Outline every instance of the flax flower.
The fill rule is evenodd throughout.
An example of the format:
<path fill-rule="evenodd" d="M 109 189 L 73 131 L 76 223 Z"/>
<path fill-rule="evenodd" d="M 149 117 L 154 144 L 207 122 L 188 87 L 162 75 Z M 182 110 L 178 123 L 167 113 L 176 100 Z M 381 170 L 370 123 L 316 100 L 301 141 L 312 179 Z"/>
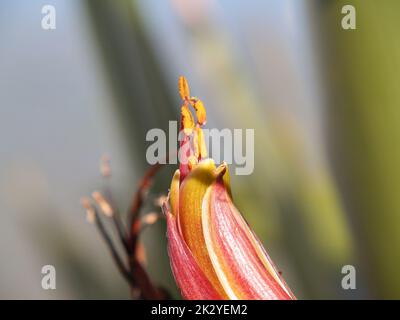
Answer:
<path fill-rule="evenodd" d="M 228 168 L 226 162 L 216 166 L 213 160 L 208 158 L 202 128 L 206 121 L 206 111 L 201 100 L 191 96 L 188 84 L 184 77 L 180 77 L 178 82 L 179 92 L 183 102 L 181 110 L 181 131 L 184 136 L 180 143 L 180 166 L 173 177 L 168 198 L 163 207 L 167 220 L 168 251 L 172 270 L 177 284 L 184 299 L 296 299 L 279 273 L 263 247 L 234 204 L 231 193 Z"/>

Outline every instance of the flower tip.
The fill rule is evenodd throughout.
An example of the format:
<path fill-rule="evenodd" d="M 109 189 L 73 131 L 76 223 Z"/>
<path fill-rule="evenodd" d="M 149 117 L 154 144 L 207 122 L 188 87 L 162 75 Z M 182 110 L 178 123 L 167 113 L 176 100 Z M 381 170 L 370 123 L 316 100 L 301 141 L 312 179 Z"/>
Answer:
<path fill-rule="evenodd" d="M 224 160 L 215 170 L 215 174 L 217 178 L 219 178 L 223 176 L 226 172 L 227 168 L 227 164 Z"/>

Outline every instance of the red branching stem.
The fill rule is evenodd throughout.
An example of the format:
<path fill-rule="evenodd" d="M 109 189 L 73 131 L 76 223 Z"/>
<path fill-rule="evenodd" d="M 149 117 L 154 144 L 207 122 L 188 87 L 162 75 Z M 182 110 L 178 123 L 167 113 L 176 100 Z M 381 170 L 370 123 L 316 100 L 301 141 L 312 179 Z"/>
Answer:
<path fill-rule="evenodd" d="M 119 271 L 124 278 L 131 284 L 133 283 L 131 274 L 127 268 L 124 264 L 114 245 L 112 240 L 108 234 L 100 217 L 95 207 L 93 207 L 95 215 L 95 223 L 98 230 L 110 251 L 112 257 Z"/>
<path fill-rule="evenodd" d="M 129 256 L 129 264 L 134 283 L 141 289 L 142 299 L 161 299 L 166 298 L 164 293 L 153 285 L 148 275 L 141 264 L 137 259 L 136 251 L 138 247 L 137 245 L 139 236 L 142 229 L 142 222 L 140 218 L 140 212 L 145 200 L 145 197 L 151 185 L 152 180 L 162 166 L 159 162 L 150 167 L 140 181 L 137 189 L 132 199 L 132 202 L 129 211 L 128 218 L 130 221 L 129 246 L 132 250 L 132 252 Z"/>
<path fill-rule="evenodd" d="M 140 181 L 137 189 L 133 196 L 131 205 L 127 216 L 128 220 L 127 223 L 128 227 L 123 223 L 117 207 L 114 202 L 108 181 L 109 175 L 103 175 L 107 182 L 105 188 L 104 192 L 106 200 L 112 209 L 111 219 L 118 235 L 118 239 L 125 250 L 127 266 L 123 261 L 112 239 L 108 233 L 102 221 L 103 217 L 98 212 L 97 206 L 93 206 L 94 221 L 99 232 L 105 242 L 118 269 L 121 274 L 129 284 L 131 289 L 132 298 L 138 298 L 147 300 L 162 299 L 166 299 L 168 295 L 165 290 L 159 288 L 154 285 L 142 264 L 139 260 L 138 249 L 139 251 L 138 242 L 141 231 L 147 225 L 142 223 L 140 214 L 143 205 L 146 200 L 146 195 L 150 187 L 154 177 L 162 166 L 162 164 L 158 163 L 151 166 Z"/>

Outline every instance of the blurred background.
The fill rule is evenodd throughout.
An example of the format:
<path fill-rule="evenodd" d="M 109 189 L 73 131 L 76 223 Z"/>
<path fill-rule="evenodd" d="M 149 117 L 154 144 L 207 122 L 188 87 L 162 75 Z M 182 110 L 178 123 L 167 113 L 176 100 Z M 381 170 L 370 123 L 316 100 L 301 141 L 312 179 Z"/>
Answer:
<path fill-rule="evenodd" d="M 168 120 L 177 120 L 179 105 L 176 81 L 181 74 L 187 77 L 194 95 L 202 98 L 208 113 L 208 128 L 255 128 L 255 170 L 251 176 L 233 176 L 232 189 L 236 204 L 259 236 L 296 296 L 301 299 L 327 299 L 400 298 L 400 89 L 400 2 L 396 0 L 373 1 L 306 0 L 230 1 L 202 0 L 47 0 L 2 0 L 0 8 L 0 298 L 45 299 L 129 299 L 129 288 L 117 271 L 102 240 L 93 226 L 87 223 L 78 199 L 103 186 L 99 171 L 99 159 L 104 152 L 111 156 L 113 193 L 121 210 L 126 211 L 138 181 L 146 168 L 146 132 L 152 128 L 168 128 Z M 153 280 L 179 298 L 170 270 L 166 249 L 164 220 L 144 232 L 143 241 L 147 249 L 147 268 Z M 48 264 L 54 265 L 57 272 L 57 290 L 41 289 L 41 267 Z M 347 3 L 356 7 L 357 30 L 343 30 L 341 9 Z M 47 4 L 56 7 L 56 30 L 41 29 L 42 7 Z M 356 269 L 356 290 L 342 290 L 343 265 L 353 265 Z M 166 193 L 174 166 L 170 164 L 157 179 L 151 194 Z"/>

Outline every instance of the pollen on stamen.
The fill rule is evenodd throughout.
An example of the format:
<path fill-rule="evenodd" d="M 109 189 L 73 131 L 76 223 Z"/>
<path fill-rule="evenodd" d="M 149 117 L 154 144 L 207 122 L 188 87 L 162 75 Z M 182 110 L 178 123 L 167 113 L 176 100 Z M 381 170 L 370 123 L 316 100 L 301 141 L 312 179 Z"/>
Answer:
<path fill-rule="evenodd" d="M 199 99 L 195 97 L 191 97 L 190 102 L 195 111 L 198 124 L 202 126 L 206 124 L 206 109 L 202 101 Z"/>
<path fill-rule="evenodd" d="M 190 95 L 190 89 L 187 81 L 185 77 L 184 76 L 180 76 L 178 80 L 178 88 L 180 96 L 183 101 L 187 101 L 189 99 Z"/>
<path fill-rule="evenodd" d="M 194 119 L 192 114 L 188 108 L 188 107 L 184 105 L 181 109 L 181 121 L 183 130 L 186 136 L 191 135 L 195 126 Z"/>

